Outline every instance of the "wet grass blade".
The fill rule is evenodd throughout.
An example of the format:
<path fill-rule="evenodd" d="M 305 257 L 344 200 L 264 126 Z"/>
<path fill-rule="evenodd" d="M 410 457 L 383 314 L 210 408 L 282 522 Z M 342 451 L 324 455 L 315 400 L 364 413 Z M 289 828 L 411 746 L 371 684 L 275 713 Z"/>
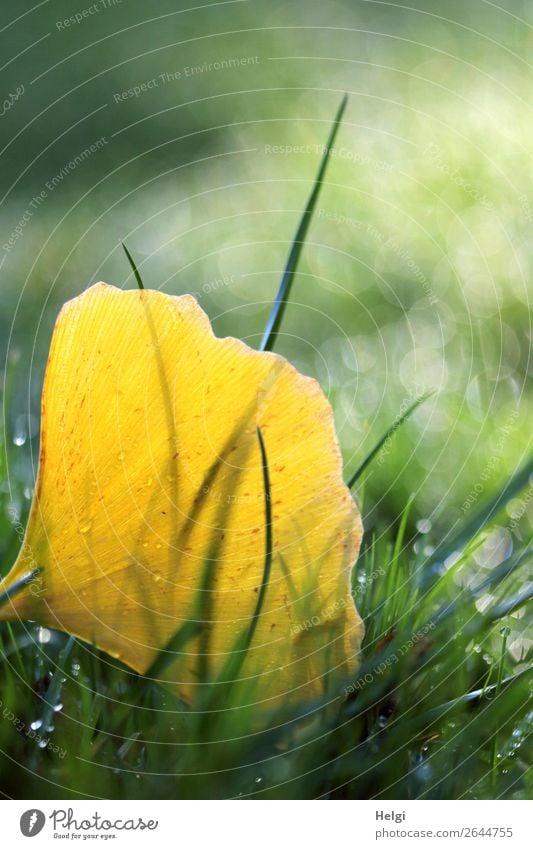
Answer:
<path fill-rule="evenodd" d="M 145 288 L 135 262 L 132 256 L 126 246 L 124 242 L 120 241 L 128 260 L 131 268 L 134 275 L 139 289 L 143 289 Z"/>
<path fill-rule="evenodd" d="M 508 480 L 504 487 L 467 522 L 450 542 L 442 544 L 435 549 L 428 563 L 435 564 L 442 562 L 455 551 L 459 551 L 482 530 L 489 520 L 495 517 L 500 510 L 526 486 L 533 471 L 533 456 L 519 471 Z"/>
<path fill-rule="evenodd" d="M 461 590 L 456 601 L 444 603 L 433 615 L 431 620 L 438 626 L 451 617 L 458 615 L 459 611 L 465 600 L 475 599 L 488 590 L 493 591 L 505 580 L 521 568 L 528 558 L 528 552 L 521 552 L 518 556 L 508 559 L 498 567 L 482 582 L 471 589 L 466 587 Z M 477 625 L 474 621 L 469 627 L 472 633 L 476 633 Z M 485 616 L 480 618 L 481 623 L 487 623 L 493 620 Z M 504 601 L 502 605 L 508 603 Z"/>
<path fill-rule="evenodd" d="M 513 557 L 509 557 L 497 567 L 491 570 L 491 573 L 480 583 L 475 586 L 472 590 L 472 596 L 477 597 L 487 590 L 492 590 L 500 584 L 506 578 L 510 577 L 515 571 L 523 566 L 531 557 L 533 553 L 533 549 L 527 549 L 520 552 Z"/>
<path fill-rule="evenodd" d="M 491 609 L 488 613 L 489 618 L 494 621 L 502 618 L 517 610 L 522 606 L 526 604 L 533 599 L 533 585 L 530 584 L 525 586 L 522 590 L 510 598 L 503 601 Z"/>
<path fill-rule="evenodd" d="M 188 620 L 177 630 L 157 656 L 149 668 L 144 674 L 144 678 L 159 679 L 163 673 L 174 660 L 176 655 L 182 652 L 188 642 L 189 642 L 201 633 L 203 627 L 203 623 L 195 620 Z"/>
<path fill-rule="evenodd" d="M 63 684 L 66 677 L 65 672 L 66 664 L 76 640 L 74 636 L 69 636 L 67 640 L 59 654 L 55 668 L 52 681 L 46 693 L 43 697 L 43 710 L 40 719 L 44 735 L 50 733 L 47 729 L 51 727 L 51 722 L 54 714 L 58 708 Z M 39 748 L 35 751 L 33 759 L 34 768 L 43 749 Z"/>
<path fill-rule="evenodd" d="M 263 606 L 270 578 L 272 562 L 272 548 L 273 544 L 272 525 L 272 510 L 270 480 L 267 455 L 262 433 L 258 426 L 257 433 L 261 454 L 264 490 L 265 510 L 265 557 L 262 581 L 255 608 L 247 635 L 245 649 L 247 650 L 252 642 Z"/>
<path fill-rule="evenodd" d="M 352 488 L 375 457 L 386 443 L 412 414 L 424 402 L 435 393 L 435 390 L 430 390 L 415 400 L 411 406 L 402 414 L 396 418 L 392 425 L 390 426 L 351 476 L 347 482 L 347 487 Z"/>
<path fill-rule="evenodd" d="M 27 585 L 39 575 L 41 569 L 35 569 L 25 575 L 17 581 L 10 587 L 1 593 L 0 594 L 0 608 L 26 587 Z"/>
<path fill-rule="evenodd" d="M 265 509 L 265 551 L 262 581 L 254 611 L 249 626 L 238 637 L 229 656 L 216 680 L 206 694 L 202 703 L 202 715 L 199 721 L 200 739 L 203 739 L 207 722 L 213 728 L 218 719 L 211 717 L 210 713 L 217 704 L 231 704 L 230 695 L 238 681 L 239 675 L 254 637 L 264 604 L 271 573 L 273 554 L 272 512 L 270 479 L 266 449 L 261 431 L 258 426 L 257 433 L 261 455 L 263 478 Z"/>
<path fill-rule="evenodd" d="M 248 628 L 240 634 L 234 646 L 228 661 L 220 674 L 218 683 L 224 684 L 230 689 L 238 676 L 252 642 L 262 611 L 270 579 L 273 555 L 272 509 L 270 479 L 267 455 L 263 437 L 260 429 L 258 426 L 257 433 L 261 454 L 265 508 L 265 549 L 263 573 L 262 580 L 255 608 Z"/>
<path fill-rule="evenodd" d="M 498 683 L 475 690 L 465 694 L 431 709 L 417 718 L 416 725 L 425 725 L 439 719 L 443 716 L 472 703 L 478 702 L 479 700 L 500 694 L 502 690 L 519 681 L 523 680 L 527 681 L 532 674 L 533 670 L 530 668 L 503 679 Z"/>
<path fill-rule="evenodd" d="M 347 104 L 348 96 L 344 95 L 336 115 L 334 121 L 319 168 L 312 191 L 301 219 L 291 247 L 287 261 L 276 297 L 269 316 L 260 346 L 261 351 L 270 351 L 274 347 L 287 302 L 297 266 L 321 187 L 340 123 Z"/>

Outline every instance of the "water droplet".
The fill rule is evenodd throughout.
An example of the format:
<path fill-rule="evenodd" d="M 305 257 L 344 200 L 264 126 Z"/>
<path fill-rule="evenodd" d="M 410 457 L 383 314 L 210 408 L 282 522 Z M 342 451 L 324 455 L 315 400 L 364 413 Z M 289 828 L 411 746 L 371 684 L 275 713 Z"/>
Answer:
<path fill-rule="evenodd" d="M 162 547 L 161 543 L 156 543 L 156 546 L 155 544 L 156 549 L 161 549 Z"/>
<path fill-rule="evenodd" d="M 48 740 L 43 740 L 45 739 L 38 741 L 38 747 L 42 749 L 46 748 L 48 745 Z"/>
<path fill-rule="evenodd" d="M 117 458 L 119 461 L 123 461 L 125 458 L 125 453 L 121 451 L 117 456 Z"/>
<path fill-rule="evenodd" d="M 92 526 L 92 522 L 89 521 L 81 525 L 79 529 L 81 534 L 85 534 L 89 532 Z"/>
<path fill-rule="evenodd" d="M 41 627 L 38 630 L 37 639 L 39 643 L 44 644 L 50 642 L 52 636 L 51 631 L 45 628 Z"/>
<path fill-rule="evenodd" d="M 42 725 L 42 720 L 38 719 L 31 723 L 30 728 L 34 731 L 36 731 L 40 729 Z"/>
<path fill-rule="evenodd" d="M 418 531 L 422 534 L 426 534 L 430 532 L 432 527 L 432 522 L 428 519 L 422 519 L 418 521 L 416 526 Z"/>
<path fill-rule="evenodd" d="M 255 783 L 257 784 L 261 784 L 263 780 L 262 777 L 256 777 L 255 779 Z"/>
<path fill-rule="evenodd" d="M 53 707 L 53 711 L 57 713 L 58 712 L 60 712 L 63 708 L 64 707 L 62 703 L 58 703 Z"/>
<path fill-rule="evenodd" d="M 445 571 L 453 567 L 453 565 L 461 558 L 461 552 L 455 551 L 447 557 L 444 561 L 444 567 Z"/>
<path fill-rule="evenodd" d="M 158 572 L 153 572 L 153 580 L 156 582 L 160 582 L 162 579 L 162 577 L 160 573 Z"/>

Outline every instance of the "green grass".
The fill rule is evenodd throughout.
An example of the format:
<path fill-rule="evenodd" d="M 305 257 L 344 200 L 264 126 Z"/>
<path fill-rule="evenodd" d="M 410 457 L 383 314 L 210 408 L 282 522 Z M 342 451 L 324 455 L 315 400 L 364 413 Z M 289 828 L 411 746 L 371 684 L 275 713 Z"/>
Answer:
<path fill-rule="evenodd" d="M 17 797 L 226 797 L 243 796 L 306 798 L 319 796 L 361 798 L 522 798 L 531 795 L 526 743 L 532 722 L 528 712 L 528 690 L 531 680 L 525 660 L 517 662 L 507 651 L 508 630 L 517 624 L 505 603 L 519 592 L 528 564 L 528 553 L 510 556 L 489 576 L 460 589 L 457 577 L 474 571 L 473 553 L 479 550 L 479 537 L 461 550 L 457 564 L 445 571 L 423 553 L 429 537 L 408 537 L 406 520 L 396 532 L 366 540 L 355 576 L 354 595 L 367 627 L 361 666 L 354 681 L 346 681 L 346 697 L 323 703 L 302 704 L 295 714 L 280 709 L 266 718 L 264 731 L 253 729 L 253 708 L 231 709 L 231 691 L 218 689 L 215 696 L 190 710 L 151 680 L 132 674 L 101 654 L 62 635 L 53 633 L 47 643 L 36 625 L 2 626 L 0 745 L 6 756 L 1 761 L 0 783 L 4 794 Z M 29 736 L 31 724 L 36 723 L 54 748 L 41 749 Z M 482 613 L 478 606 L 489 590 L 492 600 Z"/>
<path fill-rule="evenodd" d="M 258 728 L 252 690 L 236 699 L 231 682 L 239 655 L 249 647 L 255 616 L 220 680 L 206 686 L 201 700 L 188 708 L 158 684 L 169 658 L 197 634 L 196 623 L 188 623 L 166 647 L 145 677 L 134 674 L 103 654 L 63 634 L 41 630 L 36 622 L 0 626 L 0 788 L 3 795 L 19 798 L 236 798 L 522 798 L 532 796 L 527 743 L 532 717 L 527 708 L 532 668 L 518 647 L 524 631 L 531 553 L 527 534 L 513 534 L 513 546 L 498 548 L 499 533 L 510 525 L 509 505 L 525 500 L 533 468 L 531 462 L 493 486 L 460 521 L 419 524 L 415 517 L 427 515 L 417 496 L 408 498 L 397 511 L 392 502 L 369 526 L 354 574 L 353 595 L 366 626 L 361 666 L 342 691 L 288 710 L 282 706 L 266 715 Z M 27 509 L 33 470 L 17 458 L 8 424 L 2 458 L 1 479 L 10 483 L 0 491 L 1 540 L 4 572 L 16 554 Z M 370 452 L 352 451 L 357 470 L 347 477 L 366 517 L 372 472 L 383 448 L 381 475 L 395 481 L 405 422 L 421 403 L 419 398 L 386 429 L 374 433 Z M 304 219 L 305 229 L 299 228 L 271 314 L 263 347 L 273 347 L 327 160 L 343 107 L 337 117 Z M 270 529 L 268 459 L 258 432 L 264 474 L 266 527 Z M 262 590 L 268 582 L 272 552 L 268 533 Z M 123 246 L 138 284 L 142 286 L 135 262 Z M 10 394 L 4 398 L 4 421 L 9 421 Z M 206 565 L 206 587 L 212 573 L 212 563 Z"/>
<path fill-rule="evenodd" d="M 367 538 L 355 573 L 354 596 L 367 625 L 362 664 L 355 681 L 346 681 L 346 697 L 324 704 L 302 704 L 296 714 L 278 710 L 265 720 L 265 731 L 253 729 L 253 708 L 231 709 L 231 693 L 218 689 L 215 700 L 208 696 L 198 712 L 183 705 L 155 683 L 119 667 L 107 657 L 58 633 L 42 633 L 36 624 L 2 625 L 0 746 L 5 755 L 0 762 L 0 784 L 5 795 L 19 797 L 227 797 L 257 795 L 262 797 L 453 798 L 525 797 L 531 794 L 525 743 L 532 723 L 528 711 L 528 686 L 531 682 L 526 661 L 513 658 L 507 649 L 509 629 L 515 630 L 526 599 L 520 593 L 532 552 L 516 550 L 487 575 L 474 557 L 490 530 L 490 521 L 472 523 L 474 534 L 457 548 L 454 565 L 445 568 L 429 547 L 432 535 L 409 532 L 408 504 L 397 529 Z M 32 722 L 51 745 L 42 750 L 31 736 Z M 480 613 L 480 601 L 489 595 L 491 601 Z M 512 483 L 500 491 L 514 492 Z"/>

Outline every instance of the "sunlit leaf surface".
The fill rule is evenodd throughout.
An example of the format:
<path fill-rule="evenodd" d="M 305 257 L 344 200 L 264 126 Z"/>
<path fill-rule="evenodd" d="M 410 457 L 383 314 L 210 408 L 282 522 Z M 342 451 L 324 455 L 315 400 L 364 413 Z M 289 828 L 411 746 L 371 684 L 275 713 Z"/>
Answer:
<path fill-rule="evenodd" d="M 216 339 L 206 316 L 191 296 L 173 297 L 154 291 L 124 291 L 99 283 L 63 307 L 54 332 L 43 392 L 40 470 L 26 536 L 18 560 L 0 589 L 4 591 L 38 565 L 42 572 L 0 608 L 0 618 L 28 618 L 82 637 L 142 673 L 151 668 L 177 632 L 193 619 L 198 623 L 166 666 L 164 677 L 189 702 L 203 683 L 219 679 L 253 616 L 264 577 L 266 528 L 263 468 L 257 428 L 263 436 L 270 478 L 273 545 L 268 584 L 250 649 L 238 671 L 256 702 L 319 695 L 349 675 L 357 665 L 362 626 L 349 592 L 350 570 L 358 553 L 361 531 L 359 512 L 342 480 L 341 463 L 330 406 L 316 382 L 300 374 L 276 354 L 256 352 L 234 338 Z"/>

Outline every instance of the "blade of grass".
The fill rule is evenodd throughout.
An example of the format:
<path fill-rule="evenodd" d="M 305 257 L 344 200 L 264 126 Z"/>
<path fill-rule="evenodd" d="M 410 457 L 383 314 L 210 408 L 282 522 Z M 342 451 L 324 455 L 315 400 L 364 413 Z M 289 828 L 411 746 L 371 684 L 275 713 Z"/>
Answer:
<path fill-rule="evenodd" d="M 257 426 L 257 435 L 260 447 L 262 464 L 265 508 L 265 556 L 262 581 L 255 608 L 246 638 L 246 651 L 249 648 L 252 642 L 263 606 L 270 578 L 272 562 L 272 549 L 273 545 L 272 524 L 272 513 L 270 479 L 266 450 L 261 430 Z"/>
<path fill-rule="evenodd" d="M 0 608 L 7 602 L 10 600 L 22 590 L 40 573 L 40 569 L 35 569 L 25 575 L 17 581 L 10 587 L 0 594 Z"/>
<path fill-rule="evenodd" d="M 505 617 L 533 599 L 533 585 L 530 584 L 525 586 L 522 590 L 509 599 L 506 599 L 491 609 L 488 613 L 489 618 L 494 621 Z"/>
<path fill-rule="evenodd" d="M 528 558 L 529 552 L 522 552 L 518 555 L 508 559 L 493 571 L 491 575 L 479 584 L 472 588 L 464 587 L 459 593 L 456 601 L 451 602 L 447 602 L 434 613 L 431 620 L 437 625 L 441 625 L 444 621 L 457 614 L 463 604 L 465 599 L 473 599 L 478 598 L 481 594 L 489 589 L 493 590 L 497 587 L 507 578 L 521 568 Z M 467 629 L 475 633 L 477 626 L 476 620 Z M 487 623 L 494 621 L 486 616 L 482 616 L 479 621 Z"/>
<path fill-rule="evenodd" d="M 216 680 L 206 694 L 202 706 L 202 711 L 199 722 L 200 739 L 204 739 L 206 724 L 210 724 L 211 730 L 219 720 L 209 714 L 216 704 L 231 705 L 230 694 L 236 683 L 241 669 L 251 645 L 264 604 L 270 578 L 273 555 L 272 513 L 270 479 L 266 449 L 260 428 L 258 426 L 256 430 L 260 448 L 263 478 L 265 509 L 265 548 L 263 574 L 259 593 L 249 626 L 238 637 L 229 656 Z"/>
<path fill-rule="evenodd" d="M 276 297 L 267 322 L 260 346 L 260 351 L 270 351 L 274 347 L 289 295 L 298 263 L 322 184 L 332 148 L 348 101 L 347 95 L 344 95 L 337 112 L 315 180 L 314 185 L 294 238 Z"/>
<path fill-rule="evenodd" d="M 43 710 L 41 716 L 41 726 L 45 735 L 49 733 L 47 730 L 50 726 L 53 715 L 58 706 L 64 679 L 64 672 L 66 663 L 74 645 L 75 641 L 75 637 L 69 636 L 64 646 L 60 652 L 57 661 L 53 679 L 46 693 L 43 697 Z M 42 749 L 38 747 L 33 756 L 33 763 L 36 767 Z"/>
<path fill-rule="evenodd" d="M 158 679 L 171 663 L 175 660 L 175 656 L 183 651 L 188 642 L 198 636 L 204 627 L 204 623 L 194 620 L 187 620 L 173 635 L 163 649 L 160 650 L 157 656 L 144 675 L 145 678 Z"/>
<path fill-rule="evenodd" d="M 508 687 L 521 680 L 527 680 L 531 675 L 533 671 L 530 667 L 502 680 L 498 683 L 475 690 L 458 697 L 429 710 L 414 721 L 418 725 L 425 725 L 439 719 L 444 715 L 473 702 L 476 702 L 483 698 L 487 698 L 501 694 L 502 689 Z"/>
<path fill-rule="evenodd" d="M 124 242 L 121 241 L 121 243 L 134 275 L 139 289 L 143 289 L 145 288 L 135 262 L 132 256 L 126 246 Z"/>
<path fill-rule="evenodd" d="M 391 616 L 392 622 L 396 621 L 400 612 L 401 599 L 398 598 L 400 588 L 402 583 L 398 578 L 399 565 L 409 516 L 411 509 L 415 499 L 415 494 L 411 494 L 403 511 L 390 563 L 388 568 L 389 574 L 387 588 L 387 598 L 391 606 Z M 414 606 L 416 602 L 417 591 L 414 589 L 409 602 Z"/>
<path fill-rule="evenodd" d="M 506 578 L 510 577 L 517 569 L 522 567 L 533 555 L 533 549 L 525 549 L 517 554 L 504 560 L 500 565 L 492 570 L 488 577 L 478 584 L 472 590 L 472 594 L 476 597 L 482 594 L 485 590 L 494 588 L 500 584 Z"/>
<path fill-rule="evenodd" d="M 362 462 L 353 473 L 347 482 L 347 487 L 352 488 L 375 457 L 386 443 L 412 414 L 424 402 L 435 393 L 435 390 L 431 390 L 426 393 L 418 397 L 408 409 L 403 414 L 396 418 L 390 427 L 385 432 Z"/>
<path fill-rule="evenodd" d="M 502 643 L 498 673 L 495 689 L 495 697 L 499 694 L 502 685 L 505 662 L 505 655 L 508 637 L 510 633 L 510 629 L 506 627 L 501 628 Z M 491 786 L 493 794 L 495 793 L 497 777 L 497 746 L 498 736 L 495 731 L 492 739 L 491 750 Z"/>
<path fill-rule="evenodd" d="M 443 561 L 455 551 L 459 551 L 484 528 L 487 522 L 491 519 L 527 484 L 530 477 L 533 473 L 533 456 L 517 473 L 510 478 L 502 489 L 470 519 L 448 543 L 444 542 L 435 549 L 426 565 L 434 565 Z"/>
<path fill-rule="evenodd" d="M 245 659 L 252 642 L 262 610 L 271 574 L 273 541 L 272 526 L 272 513 L 270 479 L 266 450 L 261 430 L 257 426 L 257 433 L 261 454 L 264 492 L 265 512 L 265 549 L 263 573 L 261 585 L 253 614 L 249 626 L 239 638 L 227 664 L 220 677 L 222 681 L 232 682 L 236 678 Z"/>

